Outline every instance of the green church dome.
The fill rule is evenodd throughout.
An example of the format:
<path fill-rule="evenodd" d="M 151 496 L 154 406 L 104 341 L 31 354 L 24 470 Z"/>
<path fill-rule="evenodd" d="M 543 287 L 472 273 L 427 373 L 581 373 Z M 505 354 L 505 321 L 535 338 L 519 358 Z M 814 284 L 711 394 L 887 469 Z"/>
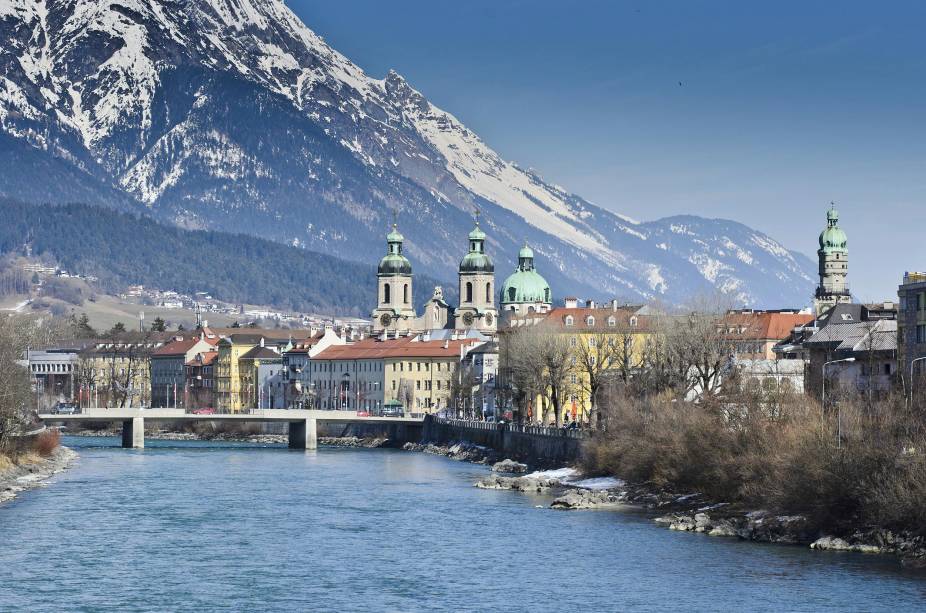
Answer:
<path fill-rule="evenodd" d="M 378 275 L 412 275 L 412 269 L 410 261 L 402 255 L 387 254 L 379 263 L 378 270 Z"/>
<path fill-rule="evenodd" d="M 542 276 L 534 270 L 525 271 L 520 269 L 506 279 L 502 287 L 501 304 L 528 303 L 551 303 L 550 289 L 548 284 Z"/>
<path fill-rule="evenodd" d="M 847 237 L 844 231 L 838 225 L 838 212 L 835 208 L 831 208 L 827 213 L 827 228 L 820 234 L 819 241 L 820 249 L 825 252 L 847 251 Z"/>
<path fill-rule="evenodd" d="M 459 273 L 494 273 L 494 264 L 491 258 L 484 252 L 484 243 L 486 235 L 481 229 L 477 220 L 475 228 L 469 234 L 470 249 L 460 262 Z"/>
<path fill-rule="evenodd" d="M 551 303 L 550 287 L 546 281 L 534 268 L 533 259 L 534 253 L 526 244 L 519 252 L 519 262 L 517 271 L 506 279 L 501 290 L 501 305 L 523 303 Z"/>
<path fill-rule="evenodd" d="M 411 263 L 402 253 L 402 249 L 404 238 L 397 230 L 397 225 L 393 224 L 392 230 L 387 234 L 388 252 L 386 256 L 380 261 L 378 268 L 378 276 L 404 275 L 412 275 L 412 270 Z"/>

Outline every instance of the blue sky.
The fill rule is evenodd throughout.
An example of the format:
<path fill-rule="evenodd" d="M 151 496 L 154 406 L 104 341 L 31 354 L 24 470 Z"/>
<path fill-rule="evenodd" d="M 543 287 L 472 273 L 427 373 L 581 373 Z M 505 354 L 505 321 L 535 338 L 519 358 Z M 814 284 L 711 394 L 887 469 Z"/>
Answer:
<path fill-rule="evenodd" d="M 684 213 L 733 219 L 765 231 L 788 246 L 814 257 L 828 202 L 835 199 L 850 241 L 850 282 L 859 299 L 876 300 L 893 296 L 904 269 L 926 269 L 926 40 L 926 2 L 718 2 L 482 0 L 459 2 L 356 0 L 286 0 L 311 28 L 376 78 L 394 68 L 437 105 L 457 116 L 499 153 L 603 207 L 643 220 Z"/>

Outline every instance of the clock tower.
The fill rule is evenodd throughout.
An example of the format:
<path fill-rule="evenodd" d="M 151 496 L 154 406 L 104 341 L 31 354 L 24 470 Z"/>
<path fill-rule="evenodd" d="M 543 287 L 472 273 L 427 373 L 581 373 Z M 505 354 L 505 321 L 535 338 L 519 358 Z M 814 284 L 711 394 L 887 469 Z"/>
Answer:
<path fill-rule="evenodd" d="M 416 317 L 412 299 L 412 271 L 411 262 L 402 254 L 404 238 L 398 230 L 396 222 L 387 236 L 388 252 L 382 259 L 378 267 L 377 277 L 378 281 L 378 305 L 372 314 L 374 334 L 385 330 L 398 331 L 407 331 L 414 325 Z"/>
<path fill-rule="evenodd" d="M 485 252 L 485 244 L 486 234 L 480 229 L 477 212 L 476 226 L 469 235 L 469 251 L 462 259 L 459 269 L 459 305 L 454 314 L 454 327 L 458 330 L 474 329 L 484 333 L 494 333 L 497 328 L 497 310 L 495 306 L 494 265 L 491 259 Z"/>

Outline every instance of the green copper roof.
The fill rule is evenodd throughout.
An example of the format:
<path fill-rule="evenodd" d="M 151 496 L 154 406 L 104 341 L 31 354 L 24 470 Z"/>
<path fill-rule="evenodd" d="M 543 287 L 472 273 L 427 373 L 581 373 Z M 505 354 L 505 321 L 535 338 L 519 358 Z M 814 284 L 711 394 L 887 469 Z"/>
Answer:
<path fill-rule="evenodd" d="M 479 241 L 485 241 L 486 235 L 481 229 L 477 221 L 476 225 L 473 230 L 469 234 L 469 239 Z"/>
<path fill-rule="evenodd" d="M 542 276 L 534 270 L 525 270 L 519 269 L 505 280 L 501 290 L 501 304 L 505 304 L 542 302 L 547 303 L 551 302 L 550 289 L 548 284 Z"/>
<path fill-rule="evenodd" d="M 471 251 L 462 258 L 459 268 L 460 272 L 494 272 L 494 264 L 490 257 L 483 253 Z"/>
<path fill-rule="evenodd" d="M 396 224 L 393 224 L 392 230 L 387 234 L 387 242 L 392 243 L 396 242 L 400 243 L 404 241 L 404 236 L 398 232 Z"/>
<path fill-rule="evenodd" d="M 402 253 L 402 245 L 405 238 L 397 231 L 397 225 L 393 224 L 392 231 L 387 234 L 388 252 L 386 256 L 382 259 L 378 267 L 378 275 L 412 275 L 412 270 L 411 263 Z"/>
<path fill-rule="evenodd" d="M 533 252 L 527 244 L 519 252 L 518 270 L 506 279 L 502 287 L 501 304 L 534 303 L 538 302 L 547 303 L 551 302 L 550 288 L 544 278 L 534 269 Z"/>
<path fill-rule="evenodd" d="M 484 251 L 484 244 L 486 235 L 481 229 L 477 221 L 475 228 L 469 233 L 470 249 L 468 253 L 464 256 L 460 263 L 459 272 L 463 273 L 468 272 L 485 272 L 490 273 L 494 272 L 494 264 L 492 260 Z"/>
<path fill-rule="evenodd" d="M 827 213 L 827 228 L 820 234 L 819 243 L 821 251 L 828 253 L 837 252 L 843 252 L 847 251 L 847 237 L 844 231 L 838 225 L 838 212 L 835 208 L 831 208 Z"/>

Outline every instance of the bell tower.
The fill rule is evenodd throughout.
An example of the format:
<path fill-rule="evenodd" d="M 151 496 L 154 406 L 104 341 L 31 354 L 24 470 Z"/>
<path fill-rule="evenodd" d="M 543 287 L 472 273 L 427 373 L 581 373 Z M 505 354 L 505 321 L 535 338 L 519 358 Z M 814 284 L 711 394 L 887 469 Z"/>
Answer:
<path fill-rule="evenodd" d="M 412 326 L 416 317 L 413 305 L 412 288 L 412 270 L 411 263 L 403 254 L 404 237 L 400 234 L 394 221 L 392 229 L 387 235 L 387 253 L 382 259 L 378 267 L 377 277 L 378 283 L 378 305 L 372 314 L 374 334 L 385 330 L 406 331 Z"/>
<path fill-rule="evenodd" d="M 837 304 L 851 301 L 851 296 L 847 282 L 848 251 L 846 234 L 838 225 L 839 215 L 833 202 L 827 213 L 827 227 L 820 233 L 818 256 L 820 282 L 815 294 L 814 307 L 814 313 L 818 316 Z"/>
<path fill-rule="evenodd" d="M 454 328 L 460 330 L 474 329 L 481 332 L 492 333 L 497 330 L 497 311 L 495 303 L 494 265 L 491 259 L 485 252 L 486 235 L 479 226 L 479 214 L 477 210 L 475 227 L 469 234 L 469 251 L 461 261 L 458 274 L 460 303 L 454 314 Z"/>

